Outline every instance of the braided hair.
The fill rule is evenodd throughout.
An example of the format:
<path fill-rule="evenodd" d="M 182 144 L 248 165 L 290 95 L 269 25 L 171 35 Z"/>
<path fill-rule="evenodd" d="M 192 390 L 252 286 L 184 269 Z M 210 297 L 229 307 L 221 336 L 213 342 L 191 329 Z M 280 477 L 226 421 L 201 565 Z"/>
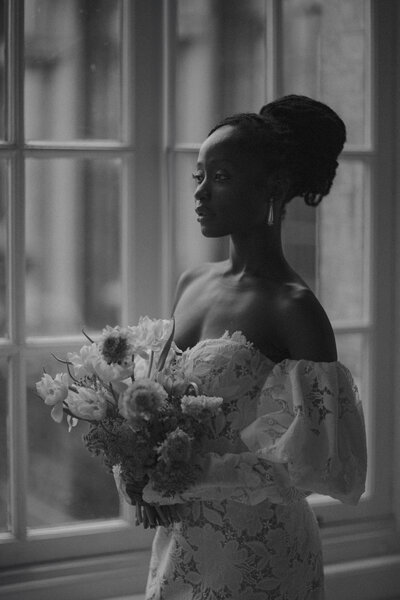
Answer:
<path fill-rule="evenodd" d="M 346 140 L 346 128 L 340 117 L 329 107 L 325 104 L 305 96 L 295 95 L 288 95 L 264 105 L 259 112 L 265 118 L 286 129 L 285 137 L 289 146 L 292 146 L 291 157 L 291 163 L 289 169 L 293 187 L 293 196 L 302 196 L 308 205 L 315 206 L 329 193 L 335 176 L 338 164 L 337 160 Z"/>
<path fill-rule="evenodd" d="M 291 95 L 285 96 L 262 107 L 260 113 L 239 113 L 228 117 L 219 122 L 209 133 L 210 136 L 215 130 L 226 125 L 234 126 L 242 135 L 240 140 L 241 148 L 263 157 L 265 171 L 280 178 L 286 175 L 290 181 L 290 193 L 287 201 L 298 196 L 303 197 L 307 205 L 316 206 L 329 193 L 338 165 L 337 158 L 341 151 L 346 139 L 346 131 L 344 123 L 334 111 L 324 104 L 304 96 Z"/>

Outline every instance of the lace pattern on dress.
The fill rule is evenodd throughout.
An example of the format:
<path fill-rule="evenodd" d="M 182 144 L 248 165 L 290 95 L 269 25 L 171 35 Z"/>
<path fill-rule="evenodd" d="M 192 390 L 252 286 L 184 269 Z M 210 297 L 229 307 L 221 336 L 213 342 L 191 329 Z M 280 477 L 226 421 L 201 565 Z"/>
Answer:
<path fill-rule="evenodd" d="M 175 383 L 193 379 L 203 394 L 224 397 L 223 412 L 215 423 L 214 434 L 204 439 L 203 476 L 187 493 L 169 500 L 181 503 L 182 522 L 168 528 L 159 527 L 154 541 L 146 596 L 147 600 L 323 600 L 323 572 L 318 526 L 305 497 L 307 490 L 323 491 L 347 502 L 356 502 L 364 488 L 366 460 L 364 427 L 361 406 L 355 386 L 347 369 L 339 363 L 313 363 L 309 361 L 285 361 L 275 365 L 239 332 L 216 339 L 204 340 L 182 354 L 176 365 Z M 148 488 L 146 500 L 163 503 L 167 501 Z"/>

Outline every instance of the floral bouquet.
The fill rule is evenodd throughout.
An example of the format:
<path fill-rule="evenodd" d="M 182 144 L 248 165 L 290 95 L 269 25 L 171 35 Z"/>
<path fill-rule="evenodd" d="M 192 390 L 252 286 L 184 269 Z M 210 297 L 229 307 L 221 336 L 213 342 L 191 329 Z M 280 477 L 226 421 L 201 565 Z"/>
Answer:
<path fill-rule="evenodd" d="M 84 444 L 91 453 L 102 456 L 106 468 L 113 473 L 119 488 L 127 501 L 136 506 L 136 522 L 146 526 L 167 525 L 179 519 L 174 506 L 152 506 L 143 501 L 142 492 L 148 483 L 164 496 L 172 496 L 183 492 L 196 480 L 198 468 L 193 463 L 193 456 L 201 451 L 200 441 L 212 424 L 213 418 L 220 410 L 222 399 L 198 395 L 198 385 L 178 376 L 180 354 L 173 340 L 174 320 L 158 320 L 142 317 L 136 327 L 105 327 L 97 344 L 85 334 L 90 343 L 83 346 L 78 353 L 67 353 L 67 360 L 56 359 L 66 365 L 67 373 L 57 373 L 54 378 L 45 372 L 35 387 L 45 403 L 52 406 L 51 417 L 61 423 L 65 413 L 70 432 L 79 420 L 88 422 L 89 430 L 83 437 Z"/>

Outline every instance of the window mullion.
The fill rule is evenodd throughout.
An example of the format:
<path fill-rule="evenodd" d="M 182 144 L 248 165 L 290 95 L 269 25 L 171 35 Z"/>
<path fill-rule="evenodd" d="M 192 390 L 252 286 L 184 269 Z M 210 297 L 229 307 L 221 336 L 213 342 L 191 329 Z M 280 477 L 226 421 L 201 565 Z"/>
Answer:
<path fill-rule="evenodd" d="M 372 356 L 375 374 L 371 391 L 375 399 L 372 417 L 374 424 L 374 429 L 371 441 L 374 461 L 372 466 L 375 477 L 375 485 L 385 509 L 395 513 L 393 501 L 393 486 L 398 471 L 395 461 L 392 466 L 390 459 L 396 432 L 394 427 L 395 405 L 397 392 L 396 367 L 397 348 L 393 330 L 398 311 L 392 287 L 396 281 L 396 267 L 394 246 L 397 234 L 394 217 L 397 203 L 396 194 L 396 174 L 395 145 L 397 132 L 395 119 L 397 107 L 396 86 L 397 82 L 396 63 L 393 59 L 397 36 L 398 2 L 372 3 L 373 42 L 372 63 L 373 83 L 372 87 L 373 123 L 373 143 L 376 154 L 372 182 L 371 227 L 374 262 L 372 266 L 373 270 L 374 295 L 372 299 L 372 319 L 376 326 Z M 383 63 L 387 68 L 382 69 Z"/>
<path fill-rule="evenodd" d="M 265 51 L 266 53 L 265 102 L 269 102 L 280 96 L 282 92 L 282 83 L 281 79 L 282 69 L 282 55 L 281 48 L 283 43 L 282 36 L 282 8 L 280 0 L 266 0 L 266 30 Z"/>
<path fill-rule="evenodd" d="M 135 291 L 136 283 L 134 275 L 135 271 L 135 232 L 136 203 L 135 194 L 135 155 L 129 155 L 123 160 L 122 183 L 121 216 L 121 233 L 122 237 L 121 250 L 122 322 L 127 323 L 132 321 L 136 312 L 136 295 Z M 129 0 L 125 0 L 123 4 L 123 21 L 122 26 L 123 42 L 122 55 L 123 68 L 122 86 L 122 114 L 125 136 L 125 142 L 132 143 L 135 138 L 135 121 L 134 112 L 136 108 L 135 86 L 136 80 L 135 60 L 137 39 L 135 23 L 136 15 L 136 7 Z"/>
<path fill-rule="evenodd" d="M 176 142 L 175 138 L 176 124 L 175 96 L 176 92 L 176 40 L 177 18 L 177 0 L 165 0 L 163 8 L 163 79 L 163 101 L 162 164 L 161 168 L 162 192 L 161 202 L 162 234 L 162 287 L 163 305 L 162 309 L 164 314 L 169 314 L 172 309 L 173 283 L 176 277 L 175 268 L 175 262 L 173 258 L 172 240 L 174 239 L 174 227 L 173 200 L 175 196 L 175 162 Z"/>
<path fill-rule="evenodd" d="M 23 147 L 24 142 L 24 9 L 22 0 L 10 3 L 10 21 L 9 58 L 10 62 L 9 83 L 10 120 L 8 129 L 12 135 L 12 141 L 17 147 L 11 166 L 11 183 L 9 193 L 8 277 L 8 289 L 9 333 L 12 344 L 18 349 L 10 359 L 8 394 L 10 419 L 9 424 L 9 433 L 11 517 L 11 530 L 16 539 L 23 540 L 26 535 L 27 452 L 26 400 L 24 352 L 25 340 L 25 212 L 24 208 L 25 186 L 24 157 Z"/>
<path fill-rule="evenodd" d="M 162 224 L 160 203 L 161 189 L 160 177 L 162 116 L 161 104 L 162 100 L 162 4 L 157 0 L 137 0 L 134 4 L 135 49 L 132 67 L 135 75 L 135 86 L 134 105 L 132 126 L 135 132 L 134 177 L 132 193 L 127 201 L 136 205 L 132 215 L 129 245 L 127 256 L 129 272 L 129 301 L 131 305 L 130 320 L 136 320 L 141 314 L 160 315 L 162 303 L 160 292 L 161 270 L 161 250 Z M 147 238 L 151 231 L 152 243 Z M 133 169 L 130 165 L 131 174 L 133 178 Z"/>

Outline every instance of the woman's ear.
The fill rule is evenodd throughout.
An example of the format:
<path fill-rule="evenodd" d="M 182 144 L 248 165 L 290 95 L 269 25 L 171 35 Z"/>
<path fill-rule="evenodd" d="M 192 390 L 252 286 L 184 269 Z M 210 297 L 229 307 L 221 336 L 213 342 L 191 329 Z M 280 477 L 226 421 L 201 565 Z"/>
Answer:
<path fill-rule="evenodd" d="M 279 173 L 274 176 L 271 180 L 270 185 L 271 194 L 277 201 L 282 203 L 282 205 L 289 201 L 291 199 L 292 195 L 291 196 L 292 186 L 291 181 L 287 174 L 288 173 Z"/>

